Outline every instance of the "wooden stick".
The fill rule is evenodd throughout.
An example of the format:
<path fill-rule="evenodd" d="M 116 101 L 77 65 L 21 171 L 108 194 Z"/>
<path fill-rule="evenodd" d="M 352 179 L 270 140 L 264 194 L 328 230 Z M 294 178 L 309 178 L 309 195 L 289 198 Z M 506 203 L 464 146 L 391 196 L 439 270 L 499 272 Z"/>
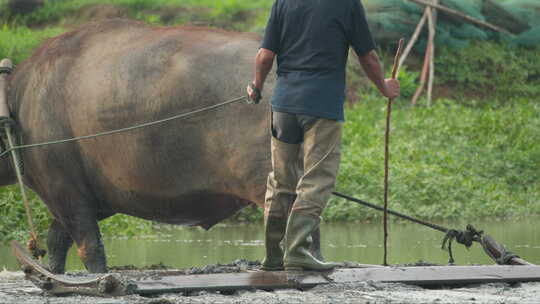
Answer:
<path fill-rule="evenodd" d="M 420 79 L 420 84 L 415 93 L 412 99 L 412 105 L 416 105 L 419 98 L 425 87 L 426 82 L 428 75 L 429 69 L 429 65 L 431 53 L 431 45 L 428 40 L 428 42 L 425 53 L 423 67 Z"/>
<path fill-rule="evenodd" d="M 435 75 L 435 65 L 434 61 L 435 53 L 435 46 L 436 24 L 436 9 L 430 9 L 428 16 L 429 38 L 430 47 L 429 52 L 430 52 L 429 61 L 429 73 L 427 93 L 427 102 L 428 106 L 431 106 L 432 100 L 433 87 L 433 83 Z M 436 4 L 438 3 L 438 0 L 431 0 Z"/>
<path fill-rule="evenodd" d="M 389 98 L 387 106 L 386 128 L 385 137 L 385 165 L 384 188 L 384 252 L 384 258 L 383 265 L 388 266 L 387 258 L 388 256 L 387 244 L 388 242 L 388 191 L 389 187 L 388 183 L 389 173 L 389 154 L 390 132 L 390 128 L 392 105 L 393 99 Z M 399 70 L 399 61 L 403 51 L 404 39 L 402 38 L 399 42 L 398 49 L 395 58 L 392 73 L 392 79 L 397 79 L 398 74 Z"/>
<path fill-rule="evenodd" d="M 422 30 L 426 22 L 427 18 L 427 12 L 429 9 L 427 6 L 424 11 L 424 13 L 417 26 L 407 46 L 404 51 L 402 56 L 400 59 L 399 65 L 398 69 L 400 69 L 411 51 L 413 47 L 417 41 Z"/>
<path fill-rule="evenodd" d="M 408 0 L 418 4 L 431 7 L 439 10 L 445 13 L 458 17 L 464 21 L 473 24 L 499 32 L 511 35 L 511 36 L 515 36 L 514 34 L 503 28 L 497 26 L 490 23 L 479 20 L 463 13 L 459 11 L 451 9 L 445 6 L 428 2 L 424 0 Z"/>

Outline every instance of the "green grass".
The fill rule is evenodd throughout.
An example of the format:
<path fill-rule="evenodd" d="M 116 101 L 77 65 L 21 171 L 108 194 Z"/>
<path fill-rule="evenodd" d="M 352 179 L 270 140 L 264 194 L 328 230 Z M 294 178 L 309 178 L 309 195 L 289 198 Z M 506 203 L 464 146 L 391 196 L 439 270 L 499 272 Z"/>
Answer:
<path fill-rule="evenodd" d="M 30 227 L 28 223 L 27 217 L 19 187 L 14 185 L 6 187 L 0 188 L 0 225 L 0 242 L 4 242 L 12 239 L 25 240 L 29 238 Z M 101 231 L 106 235 L 114 235 L 119 234 L 127 236 L 131 236 L 140 235 L 141 233 L 151 231 L 153 224 L 152 222 L 124 215 L 117 215 L 100 222 Z M 39 198 L 36 194 L 28 189 L 29 202 L 33 221 L 40 238 L 43 242 L 46 238 L 48 228 L 51 222 L 51 216 L 45 204 Z"/>
<path fill-rule="evenodd" d="M 455 50 L 444 48 L 440 49 L 436 60 L 438 84 L 452 87 L 452 96 L 459 99 L 466 99 L 463 97 L 474 95 L 486 97 L 486 101 L 490 102 L 495 99 L 502 103 L 513 100 L 517 97 L 537 98 L 540 94 L 540 48 L 518 48 L 492 42 L 484 42 L 480 43 L 472 43 L 457 55 Z"/>
<path fill-rule="evenodd" d="M 440 101 L 433 107 L 420 107 L 398 106 L 394 112 L 391 147 L 391 177 L 390 200 L 391 208 L 422 218 L 452 219 L 467 218 L 523 216 L 540 213 L 540 131 L 540 102 L 522 99 L 503 106 L 476 108 L 465 106 L 449 100 Z M 381 99 L 371 99 L 348 110 L 344 139 L 343 159 L 338 185 L 340 191 L 378 204 L 382 203 L 384 149 L 383 145 L 385 105 Z M 325 215 L 328 220 L 364 220 L 379 217 L 379 213 L 334 198 Z"/>
<path fill-rule="evenodd" d="M 27 220 L 24 206 L 20 192 L 17 186 L 6 187 L 0 188 L 0 218 L 2 219 L 0 222 L 0 242 L 15 239 L 28 239 L 30 229 Z M 33 215 L 33 220 L 37 231 L 39 231 L 42 237 L 50 223 L 50 216 L 46 207 L 35 194 L 31 193 L 29 196 L 29 201 Z"/>
<path fill-rule="evenodd" d="M 164 23 L 169 25 L 197 21 L 210 25 L 240 30 L 260 30 L 264 25 L 273 1 L 267 0 L 244 1 L 240 0 L 157 0 L 153 1 L 141 0 L 73 0 L 69 1 L 46 1 L 44 6 L 29 14 L 23 15 L 9 16 L 10 21 L 18 25 L 37 26 L 81 22 L 69 17 L 85 7 L 101 4 L 113 5 L 125 10 L 130 17 L 151 23 L 160 24 Z M 162 13 L 180 8 L 184 9 L 173 13 L 173 18 L 165 22 L 160 18 Z"/>
<path fill-rule="evenodd" d="M 9 58 L 13 60 L 16 65 L 30 56 L 34 49 L 43 41 L 48 38 L 55 36 L 64 32 L 64 28 L 58 27 L 47 28 L 40 30 L 32 30 L 24 26 L 11 27 L 5 23 L 4 25 L 0 25 L 0 58 Z"/>

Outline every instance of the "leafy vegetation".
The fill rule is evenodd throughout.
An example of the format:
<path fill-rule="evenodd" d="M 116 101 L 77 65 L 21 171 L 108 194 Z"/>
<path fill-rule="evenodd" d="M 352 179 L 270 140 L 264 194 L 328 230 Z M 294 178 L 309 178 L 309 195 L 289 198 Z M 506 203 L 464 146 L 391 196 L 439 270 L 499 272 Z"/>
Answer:
<path fill-rule="evenodd" d="M 0 26 L 0 58 L 10 58 L 16 65 L 31 55 L 32 52 L 44 39 L 55 36 L 65 31 L 63 28 L 59 27 L 46 28 L 41 30 L 32 30 L 24 26 L 18 26 L 13 28 L 6 24 Z"/>
<path fill-rule="evenodd" d="M 413 108 L 403 105 L 394 111 L 391 151 L 391 204 L 394 209 L 423 218 L 450 219 L 493 216 L 498 217 L 521 216 L 540 212 L 538 201 L 540 193 L 540 147 L 537 143 L 540 138 L 540 129 L 539 103 L 522 99 L 500 107 L 489 106 L 474 108 L 458 104 L 450 100 L 440 100 L 435 106 Z M 383 134 L 385 109 L 381 100 L 372 99 L 350 109 L 347 113 L 348 124 L 345 129 L 343 159 L 338 186 L 340 191 L 375 202 L 382 202 L 383 158 Z M 327 210 L 326 217 L 331 220 L 348 220 L 367 219 L 381 215 L 370 210 L 334 199 Z"/>
<path fill-rule="evenodd" d="M 75 24 L 86 21 L 83 12 L 87 9 L 98 6 L 114 7 L 120 10 L 115 12 L 121 16 L 133 18 L 151 23 L 172 25 L 190 22 L 200 23 L 238 30 L 254 30 L 263 27 L 273 1 L 269 0 L 256 0 L 252 1 L 232 0 L 159 0 L 152 1 L 140 0 L 73 0 L 67 1 L 57 0 L 55 1 L 46 1 L 43 6 L 28 14 L 21 15 L 5 13 L 4 18 L 17 25 L 36 26 L 66 24 Z"/>
<path fill-rule="evenodd" d="M 393 120 L 391 175 L 391 208 L 422 218 L 453 219 L 468 217 L 502 217 L 540 214 L 540 144 L 540 114 L 540 49 L 513 48 L 507 45 L 483 41 L 458 50 L 437 48 L 437 95 L 442 98 L 431 107 L 410 107 L 407 102 L 416 89 L 419 68 L 414 63 L 400 71 L 403 97 L 396 102 Z M 45 39 L 65 32 L 83 20 L 92 19 L 84 11 L 96 5 L 105 5 L 122 9 L 112 15 L 126 16 L 150 23 L 171 25 L 189 22 L 239 30 L 262 31 L 272 0 L 245 1 L 241 0 L 159 0 L 155 1 L 133 0 L 63 0 L 47 1 L 42 7 L 27 15 L 11 15 L 3 9 L 7 1 L 0 1 L 0 58 L 9 57 L 19 64 Z M 385 104 L 371 84 L 367 83 L 355 60 L 351 60 L 348 69 L 350 89 L 349 100 L 361 102 L 348 107 L 343 146 L 343 158 L 338 184 L 339 191 L 376 203 L 382 202 L 383 146 Z M 0 188 L 0 241 L 24 237 L 28 228 L 18 187 Z M 379 213 L 333 197 L 323 217 L 332 221 L 357 221 L 370 220 L 380 217 Z M 135 235 L 151 229 L 153 224 L 139 219 L 119 215 L 103 221 L 101 227 L 105 234 Z M 33 193 L 31 199 L 35 222 L 41 232 L 45 232 L 51 218 L 46 208 Z M 262 211 L 256 208 L 247 208 L 229 220 L 233 222 L 262 220 Z M 393 56 L 382 49 L 382 57 L 389 67 Z"/>
<path fill-rule="evenodd" d="M 438 84 L 453 87 L 453 97 L 465 100 L 467 96 L 474 95 L 484 97 L 488 100 L 511 101 L 517 97 L 537 98 L 540 94 L 540 48 L 533 49 L 512 47 L 491 42 L 473 43 L 460 51 L 458 56 L 455 51 L 443 47 L 436 58 L 438 73 Z"/>
<path fill-rule="evenodd" d="M 12 239 L 21 239 L 28 238 L 30 229 L 26 218 L 25 210 L 19 190 L 17 186 L 10 186 L 1 188 L 0 189 L 0 218 L 2 219 L 0 222 L 0 241 L 4 241 Z M 33 220 L 37 231 L 44 233 L 50 224 L 50 218 L 49 213 L 46 207 L 33 192 L 29 197 L 29 203 L 30 203 L 33 215 Z"/>
<path fill-rule="evenodd" d="M 21 195 L 18 186 L 11 186 L 0 188 L 0 218 L 3 218 L 0 222 L 0 242 L 15 239 L 23 240 L 29 238 L 30 229 Z M 119 233 L 126 236 L 134 236 L 146 231 L 150 231 L 153 225 L 151 222 L 136 218 L 122 215 L 117 215 L 105 220 L 100 223 L 100 227 L 103 233 L 111 235 Z M 41 239 L 44 239 L 51 221 L 51 216 L 46 206 L 35 193 L 29 191 L 29 202 L 31 209 L 32 219 Z"/>

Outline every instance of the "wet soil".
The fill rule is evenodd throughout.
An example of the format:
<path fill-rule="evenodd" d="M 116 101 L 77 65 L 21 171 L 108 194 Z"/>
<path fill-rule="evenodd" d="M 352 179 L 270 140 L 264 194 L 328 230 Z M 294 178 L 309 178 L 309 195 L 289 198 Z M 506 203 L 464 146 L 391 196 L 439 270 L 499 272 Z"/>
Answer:
<path fill-rule="evenodd" d="M 319 286 L 309 290 L 288 290 L 264 291 L 258 290 L 229 293 L 197 292 L 189 294 L 166 294 L 151 298 L 143 297 L 135 295 L 115 298 L 102 298 L 75 296 L 63 297 L 53 297 L 45 294 L 31 283 L 25 280 L 22 272 L 5 272 L 0 272 L 0 304 L 11 303 L 39 304 L 43 303 L 58 304 L 78 303 L 89 304 L 115 304 L 119 303 L 138 304 L 214 303 L 233 303 L 242 304 L 271 303 L 420 303 L 540 303 L 540 283 L 506 284 L 493 284 L 475 285 L 452 288 L 425 289 L 420 287 L 397 284 L 386 284 L 371 282 L 362 282 L 351 284 L 334 284 Z M 260 265 L 256 262 L 250 262 L 243 260 L 238 260 L 230 264 L 224 265 L 208 265 L 200 268 L 196 267 L 182 270 L 172 270 L 163 265 L 156 265 L 142 269 L 130 266 L 114 269 L 118 272 L 135 279 L 157 275 L 164 272 L 181 275 L 240 272 L 257 270 Z M 70 275 L 81 277 L 87 275 L 81 271 Z M 348 267 L 355 267 L 353 263 Z"/>

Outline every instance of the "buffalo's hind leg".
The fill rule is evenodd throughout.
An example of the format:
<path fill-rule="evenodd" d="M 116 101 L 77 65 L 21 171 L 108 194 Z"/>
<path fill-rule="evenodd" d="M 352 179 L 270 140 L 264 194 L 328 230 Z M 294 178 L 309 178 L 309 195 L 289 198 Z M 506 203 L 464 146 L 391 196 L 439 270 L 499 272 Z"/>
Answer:
<path fill-rule="evenodd" d="M 76 192 L 71 192 L 67 189 L 63 191 L 63 197 L 57 200 L 58 204 L 65 207 L 55 216 L 62 219 L 63 226 L 75 243 L 78 249 L 77 253 L 88 271 L 91 273 L 107 273 L 105 250 L 102 242 L 100 230 L 98 224 L 98 219 L 102 218 L 98 213 L 96 205 L 89 195 L 83 196 Z"/>
<path fill-rule="evenodd" d="M 107 268 L 105 250 L 102 242 L 100 230 L 95 216 L 90 218 L 80 219 L 73 231 L 71 233 L 72 238 L 76 242 L 78 249 L 78 254 L 87 269 L 91 273 L 107 273 Z"/>
<path fill-rule="evenodd" d="M 55 220 L 51 225 L 47 243 L 49 251 L 49 265 L 53 273 L 63 273 L 65 270 L 65 264 L 68 250 L 72 245 L 74 241 L 78 248 L 78 254 L 87 269 L 90 273 L 107 273 L 105 251 L 96 217 L 92 211 L 80 208 L 76 214 L 68 218 L 64 225 Z"/>
<path fill-rule="evenodd" d="M 65 270 L 66 259 L 68 251 L 73 244 L 73 240 L 68 231 L 64 227 L 63 225 L 54 219 L 50 226 L 48 233 L 47 244 L 49 256 L 49 262 L 50 272 L 58 274 L 63 274 Z"/>

